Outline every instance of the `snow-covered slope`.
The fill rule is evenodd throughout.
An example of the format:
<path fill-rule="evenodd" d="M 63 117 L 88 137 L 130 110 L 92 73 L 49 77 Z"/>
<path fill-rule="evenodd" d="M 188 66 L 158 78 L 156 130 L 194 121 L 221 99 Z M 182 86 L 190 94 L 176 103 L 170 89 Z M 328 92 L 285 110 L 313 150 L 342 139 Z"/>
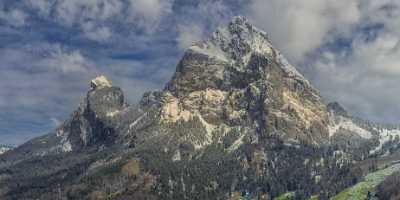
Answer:
<path fill-rule="evenodd" d="M 357 143 L 364 143 L 364 146 L 357 146 L 357 148 L 365 148 L 370 149 L 366 152 L 370 155 L 374 154 L 381 155 L 388 155 L 392 151 L 396 150 L 400 145 L 400 127 L 391 125 L 384 125 L 363 120 L 352 117 L 337 103 L 328 104 L 329 118 L 329 134 L 332 140 L 336 140 L 337 143 L 338 138 L 346 140 L 346 142 L 358 140 Z"/>
<path fill-rule="evenodd" d="M 390 153 L 389 151 L 394 148 L 398 148 L 400 143 L 400 129 L 396 129 L 380 128 L 374 127 L 375 130 L 379 133 L 378 137 L 379 141 L 379 145 L 373 150 L 372 149 L 371 153 L 376 153 L 380 152 L 386 154 Z"/>
<path fill-rule="evenodd" d="M 331 137 L 338 133 L 342 130 L 346 130 L 352 133 L 356 134 L 362 138 L 367 139 L 371 139 L 373 134 L 369 131 L 361 127 L 352 120 L 351 118 L 347 117 L 334 115 L 333 113 L 330 113 L 330 118 L 329 116 L 330 121 L 329 128 L 329 133 L 330 137 Z"/>

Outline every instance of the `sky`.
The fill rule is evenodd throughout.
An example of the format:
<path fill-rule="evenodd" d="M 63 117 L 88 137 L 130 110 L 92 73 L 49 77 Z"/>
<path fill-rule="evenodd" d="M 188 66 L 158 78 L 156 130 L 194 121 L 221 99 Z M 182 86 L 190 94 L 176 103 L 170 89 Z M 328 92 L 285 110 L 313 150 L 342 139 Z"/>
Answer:
<path fill-rule="evenodd" d="M 0 8 L 0 143 L 18 145 L 32 138 L 49 132 L 69 117 L 73 110 L 77 108 L 89 87 L 89 81 L 98 74 L 104 74 L 124 90 L 128 100 L 132 105 L 139 100 L 145 91 L 161 89 L 174 73 L 175 67 L 185 50 L 194 42 L 204 39 L 216 28 L 225 24 L 234 16 L 241 15 L 246 17 L 256 26 L 266 31 L 275 47 L 282 51 L 289 61 L 305 75 L 320 92 L 326 102 L 339 101 L 352 115 L 378 122 L 400 123 L 400 19 L 400 1 L 396 0 L 196 0 L 1 0 Z"/>

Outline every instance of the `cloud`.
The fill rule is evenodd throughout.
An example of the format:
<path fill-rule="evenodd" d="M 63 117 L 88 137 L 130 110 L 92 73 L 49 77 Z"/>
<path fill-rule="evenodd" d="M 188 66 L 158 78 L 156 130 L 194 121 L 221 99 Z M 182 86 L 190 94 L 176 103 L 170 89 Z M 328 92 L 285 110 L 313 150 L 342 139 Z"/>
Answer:
<path fill-rule="evenodd" d="M 139 26 L 148 30 L 152 30 L 159 25 L 161 19 L 172 12 L 173 0 L 129 0 L 129 13 L 128 15 L 130 20 L 137 26 Z"/>
<path fill-rule="evenodd" d="M 54 6 L 54 9 L 57 19 L 61 22 L 69 26 L 77 24 L 78 25 L 84 21 L 91 20 L 104 21 L 121 14 L 121 10 L 124 9 L 120 0 L 116 1 L 104 0 L 92 0 L 88 1 L 74 0 L 59 0 Z"/>
<path fill-rule="evenodd" d="M 29 138 L 35 135 L 45 133 L 55 127 L 53 118 L 63 120 L 79 105 L 80 99 L 88 88 L 88 80 L 94 76 L 94 66 L 92 61 L 77 50 L 67 48 L 60 44 L 36 43 L 28 45 L 21 45 L 16 44 L 12 47 L 0 48 L 0 71 L 0 109 L 3 111 L 0 114 L 0 140 L 20 144 L 24 138 Z M 14 134 L 14 138 L 7 138 Z"/>
<path fill-rule="evenodd" d="M 61 125 L 62 123 L 63 122 L 56 118 L 50 118 L 50 120 L 54 123 L 54 127 L 57 127 Z"/>
<path fill-rule="evenodd" d="M 13 27 L 19 27 L 24 26 L 28 17 L 23 11 L 16 9 L 15 9 L 8 11 L 2 10 L 0 5 L 0 22 L 3 21 L 7 24 Z"/>
<path fill-rule="evenodd" d="M 345 34 L 350 32 L 353 26 L 358 23 L 360 19 L 359 0 L 338 1 L 336 0 L 253 0 L 249 7 L 248 14 L 257 25 L 266 30 L 270 37 L 277 47 L 281 49 L 290 60 L 300 63 L 306 59 L 307 54 L 313 52 L 326 42 L 340 34 Z"/>
<path fill-rule="evenodd" d="M 150 33 L 157 29 L 160 21 L 167 15 L 171 13 L 172 11 L 173 0 L 91 0 L 87 1 L 77 0 L 28 0 L 25 4 L 33 10 L 40 17 L 57 23 L 63 26 L 73 28 L 78 27 L 83 34 L 88 39 L 99 42 L 106 42 L 112 37 L 114 33 L 113 29 L 117 29 L 133 27 L 142 31 L 144 30 Z"/>
<path fill-rule="evenodd" d="M 85 58 L 78 50 L 70 51 L 65 50 L 59 45 L 55 45 L 45 58 L 44 58 L 32 65 L 39 67 L 45 67 L 51 70 L 59 71 L 63 73 L 77 72 L 81 73 L 83 72 L 87 72 L 93 67 L 93 63 L 92 63 Z"/>
<path fill-rule="evenodd" d="M 100 42 L 104 42 L 110 39 L 112 35 L 112 32 L 109 27 L 103 26 L 97 26 L 92 22 L 88 22 L 82 24 L 83 31 L 85 36 L 89 39 Z"/>
<path fill-rule="evenodd" d="M 177 31 L 178 33 L 176 39 L 179 47 L 184 50 L 196 42 L 203 40 L 210 32 L 214 31 L 217 27 L 222 25 L 228 21 L 233 15 L 232 9 L 223 1 L 202 1 L 196 4 L 190 4 L 183 8 L 182 7 L 184 17 L 178 17 L 177 22 Z"/>
<path fill-rule="evenodd" d="M 194 42 L 202 40 L 204 36 L 204 33 L 202 28 L 195 24 L 193 25 L 179 25 L 178 28 L 178 35 L 177 40 L 178 44 L 181 49 L 186 49 L 191 46 Z"/>
<path fill-rule="evenodd" d="M 400 79 L 400 23 L 397 21 L 400 16 L 400 3 L 396 3 L 392 1 L 364 1 L 360 7 L 361 19 L 358 25 L 360 28 L 350 36 L 349 41 L 348 48 L 330 48 L 322 49 L 313 63 L 308 75 L 312 75 L 314 83 L 328 100 L 336 100 L 342 103 L 358 116 L 376 121 L 385 122 L 397 123 L 400 119 L 398 115 L 400 109 L 398 92 Z"/>
<path fill-rule="evenodd" d="M 53 5 L 57 2 L 54 0 L 27 0 L 25 2 L 27 6 L 32 8 L 33 9 L 37 12 L 38 12 L 40 16 L 44 17 L 48 17 L 49 16 L 51 11 L 52 5 Z"/>

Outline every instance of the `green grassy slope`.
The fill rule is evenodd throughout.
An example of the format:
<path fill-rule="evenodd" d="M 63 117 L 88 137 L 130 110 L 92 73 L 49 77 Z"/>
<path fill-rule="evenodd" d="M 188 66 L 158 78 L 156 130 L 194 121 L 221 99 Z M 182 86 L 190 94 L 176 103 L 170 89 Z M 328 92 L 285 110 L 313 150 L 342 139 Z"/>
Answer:
<path fill-rule="evenodd" d="M 354 186 L 353 186 L 343 191 L 331 199 L 332 200 L 364 200 L 366 199 L 369 192 L 374 192 L 376 186 L 386 179 L 385 178 L 397 171 L 400 171 L 400 164 L 396 164 L 369 174 L 364 178 L 365 179 Z"/>

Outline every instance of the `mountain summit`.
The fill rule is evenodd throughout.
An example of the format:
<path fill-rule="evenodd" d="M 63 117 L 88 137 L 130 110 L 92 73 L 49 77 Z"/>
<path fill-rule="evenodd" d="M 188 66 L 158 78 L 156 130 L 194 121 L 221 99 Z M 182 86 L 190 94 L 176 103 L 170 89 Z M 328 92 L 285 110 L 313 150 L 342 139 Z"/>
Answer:
<path fill-rule="evenodd" d="M 303 76 L 283 57 L 281 53 L 272 46 L 265 32 L 259 30 L 252 25 L 243 17 L 235 17 L 228 26 L 219 28 L 209 39 L 198 43 L 189 48 L 178 65 L 176 72 L 164 91 L 163 118 L 170 121 L 181 119 L 187 120 L 197 116 L 204 122 L 206 127 L 247 127 L 249 132 L 260 135 L 274 133 L 284 138 L 304 142 L 320 144 L 328 142 L 328 133 L 325 127 L 328 121 L 326 108 L 319 94 Z M 242 130 L 241 134 L 249 135 Z"/>
<path fill-rule="evenodd" d="M 64 151 L 70 151 L 84 147 L 94 145 L 96 146 L 112 144 L 117 136 L 115 129 L 116 122 L 114 119 L 126 106 L 125 99 L 122 90 L 117 87 L 113 87 L 111 81 L 105 76 L 102 75 L 97 77 L 90 82 L 91 90 L 87 93 L 86 97 L 81 104 L 68 121 L 65 122 L 62 126 L 57 129 L 57 136 L 61 137 L 62 145 Z"/>
<path fill-rule="evenodd" d="M 112 87 L 112 83 L 108 78 L 103 75 L 100 75 L 98 76 L 94 79 L 91 81 L 91 88 L 93 89 L 97 89 L 107 87 Z"/>

